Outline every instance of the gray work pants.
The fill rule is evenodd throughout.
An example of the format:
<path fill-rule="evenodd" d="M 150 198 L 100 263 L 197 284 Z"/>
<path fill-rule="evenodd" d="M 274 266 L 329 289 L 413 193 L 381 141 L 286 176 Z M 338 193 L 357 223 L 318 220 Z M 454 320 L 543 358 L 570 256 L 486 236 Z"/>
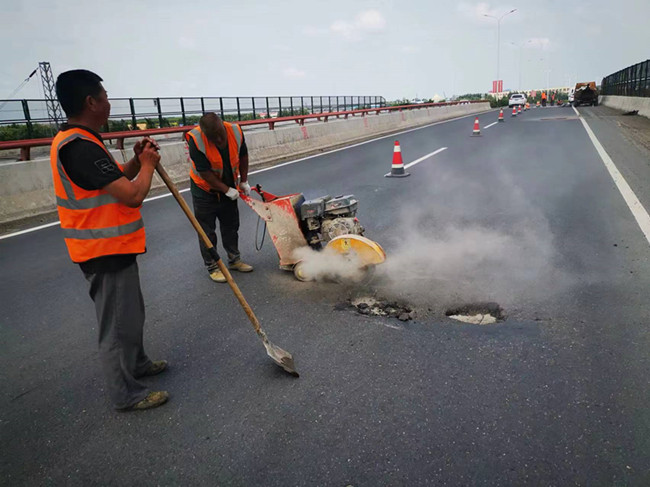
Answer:
<path fill-rule="evenodd" d="M 152 363 L 143 349 L 143 329 L 145 317 L 144 303 L 140 287 L 139 275 L 137 263 L 134 263 L 119 271 L 84 275 L 90 284 L 89 294 L 94 301 L 99 329 L 99 354 L 106 382 L 106 387 L 111 401 L 116 409 L 122 409 L 133 405 L 146 397 L 150 391 L 145 385 L 136 380 Z"/>
<path fill-rule="evenodd" d="M 215 248 L 217 244 L 216 225 L 216 220 L 219 220 L 220 232 L 223 246 L 226 251 L 229 264 L 233 264 L 240 260 L 240 253 L 238 247 L 239 216 L 237 203 L 222 194 L 220 196 L 214 195 L 199 198 L 192 195 L 193 204 L 195 217 Z M 201 254 L 208 272 L 212 272 L 219 267 L 200 237 L 199 242 Z"/>

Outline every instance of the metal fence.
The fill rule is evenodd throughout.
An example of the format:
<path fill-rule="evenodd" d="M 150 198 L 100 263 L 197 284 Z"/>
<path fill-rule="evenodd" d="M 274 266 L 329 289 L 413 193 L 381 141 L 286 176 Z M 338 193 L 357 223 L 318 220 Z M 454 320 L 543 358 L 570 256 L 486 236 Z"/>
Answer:
<path fill-rule="evenodd" d="M 160 128 L 196 124 L 202 114 L 208 112 L 217 112 L 225 121 L 237 121 L 300 115 L 382 107 L 386 106 L 386 100 L 380 96 L 289 96 L 285 97 L 194 97 L 172 98 L 167 97 L 149 98 L 111 98 L 111 114 L 107 131 L 128 130 L 137 128 Z M 4 126 L 21 126 L 25 138 L 48 136 L 47 131 L 56 131 L 52 121 L 48 117 L 45 100 L 27 99 L 23 100 L 0 100 L 0 129 Z"/>
<path fill-rule="evenodd" d="M 636 96 L 645 97 L 650 97 L 650 60 L 647 60 L 621 70 L 602 79 L 601 88 L 601 95 L 607 95 Z"/>

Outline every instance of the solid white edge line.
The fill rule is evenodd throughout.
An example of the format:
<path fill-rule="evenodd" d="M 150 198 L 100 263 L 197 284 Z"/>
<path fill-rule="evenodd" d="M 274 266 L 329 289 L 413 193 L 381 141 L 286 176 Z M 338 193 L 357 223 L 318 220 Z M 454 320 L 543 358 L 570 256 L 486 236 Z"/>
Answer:
<path fill-rule="evenodd" d="M 451 122 L 465 118 L 475 116 L 478 114 L 469 114 L 463 116 L 431 123 L 426 125 L 379 137 L 370 139 L 366 141 L 343 147 L 326 152 L 316 154 L 295 160 L 279 164 L 265 168 L 250 172 L 249 175 L 263 172 L 310 159 L 326 155 L 340 151 L 345 150 L 367 144 L 379 140 L 396 136 L 414 131 L 423 129 L 440 124 Z"/>
<path fill-rule="evenodd" d="M 6 239 L 8 238 L 17 236 L 28 233 L 43 229 L 54 226 L 60 224 L 60 221 L 50 223 L 46 224 L 16 232 L 0 236 L 0 240 Z"/>
<path fill-rule="evenodd" d="M 650 216 L 618 169 L 597 138 L 584 118 L 580 117 L 583 126 L 616 185 L 637 222 L 648 243 L 650 244 Z"/>
<path fill-rule="evenodd" d="M 490 128 L 490 127 L 495 125 L 499 122 L 494 122 L 484 127 L 484 129 Z"/>
<path fill-rule="evenodd" d="M 4 235 L 0 235 L 0 240 L 6 239 L 28 233 L 47 228 L 61 224 L 57 219 L 57 221 L 23 230 Z M 170 196 L 172 193 L 166 193 L 152 197 L 146 198 L 143 203 Z M 183 193 L 189 191 L 190 187 L 185 189 L 179 190 L 179 193 Z"/>
<path fill-rule="evenodd" d="M 392 137 L 444 123 L 452 122 L 458 120 L 469 117 L 477 116 L 479 114 L 470 114 L 457 117 L 451 119 L 434 122 L 430 124 L 375 138 L 370 139 L 366 141 L 325 152 L 309 156 L 249 172 L 249 175 L 257 174 L 263 172 L 300 162 L 310 159 L 323 156 L 367 144 L 379 140 Z M 0 240 L 28 233 L 56 225 L 61 222 L 58 221 L 51 223 L 0 236 Z M 171 193 L 164 193 L 164 194 L 145 199 L 143 203 L 171 196 Z M 180 191 L 181 193 L 189 190 L 189 187 Z"/>

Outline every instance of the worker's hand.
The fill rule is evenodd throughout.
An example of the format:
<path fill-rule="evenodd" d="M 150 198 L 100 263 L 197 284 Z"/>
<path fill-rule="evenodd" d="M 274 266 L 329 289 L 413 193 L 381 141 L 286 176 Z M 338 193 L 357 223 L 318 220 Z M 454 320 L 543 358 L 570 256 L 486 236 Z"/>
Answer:
<path fill-rule="evenodd" d="M 160 160 L 160 155 L 157 149 L 157 145 L 155 145 L 147 141 L 143 145 L 141 153 L 138 156 L 141 165 L 143 166 L 147 165 L 155 168 Z"/>
<path fill-rule="evenodd" d="M 156 141 L 154 139 L 147 137 L 146 137 L 136 143 L 133 149 L 135 154 L 138 159 L 140 155 L 144 149 L 144 148 L 147 144 L 151 144 L 155 149 L 155 150 L 159 150 L 160 148 Z"/>
<path fill-rule="evenodd" d="M 241 181 L 239 187 L 240 185 L 240 189 L 246 196 L 250 196 L 251 190 L 250 184 L 246 181 Z"/>
<path fill-rule="evenodd" d="M 227 197 L 234 201 L 235 200 L 239 197 L 239 193 L 236 189 L 231 187 L 228 190 L 225 194 Z"/>

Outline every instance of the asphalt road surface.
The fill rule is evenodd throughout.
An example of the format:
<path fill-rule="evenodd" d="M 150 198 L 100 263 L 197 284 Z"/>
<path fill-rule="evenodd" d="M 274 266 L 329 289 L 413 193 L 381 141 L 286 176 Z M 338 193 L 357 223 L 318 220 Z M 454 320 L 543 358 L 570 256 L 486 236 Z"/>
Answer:
<path fill-rule="evenodd" d="M 143 205 L 149 251 L 138 259 L 147 310 L 146 347 L 151 358 L 169 360 L 169 371 L 146 382 L 172 394 L 168 405 L 138 414 L 112 412 L 104 392 L 96 349 L 97 326 L 83 275 L 68 259 L 58 226 L 0 240 L 1 442 L 0 484 L 5 485 L 220 485 L 251 486 L 508 485 L 650 485 L 650 351 L 650 246 L 573 108 L 534 109 L 497 125 L 495 111 L 480 115 L 482 137 L 471 137 L 473 117 L 432 125 L 257 173 L 249 178 L 275 194 L 302 192 L 308 197 L 353 193 L 360 201 L 359 217 L 369 237 L 384 245 L 389 257 L 367 284 L 303 283 L 277 268 L 277 258 L 269 238 L 260 253 L 254 250 L 256 216 L 241 203 L 241 250 L 256 272 L 234 276 L 273 342 L 293 353 L 301 378 L 293 379 L 272 363 L 228 287 L 210 281 L 199 256 L 195 234 L 172 198 L 160 198 Z M 600 107 L 579 109 L 646 210 L 650 207 L 648 149 L 614 112 Z M 372 296 L 409 303 L 418 313 L 413 321 L 360 315 L 349 305 L 349 298 Z M 508 317 L 493 325 L 468 325 L 447 318 L 444 312 L 456 304 L 497 301 Z M 447 147 L 407 169 L 412 176 L 400 179 L 383 178 L 390 168 L 394 140 L 400 140 L 405 164 Z"/>

